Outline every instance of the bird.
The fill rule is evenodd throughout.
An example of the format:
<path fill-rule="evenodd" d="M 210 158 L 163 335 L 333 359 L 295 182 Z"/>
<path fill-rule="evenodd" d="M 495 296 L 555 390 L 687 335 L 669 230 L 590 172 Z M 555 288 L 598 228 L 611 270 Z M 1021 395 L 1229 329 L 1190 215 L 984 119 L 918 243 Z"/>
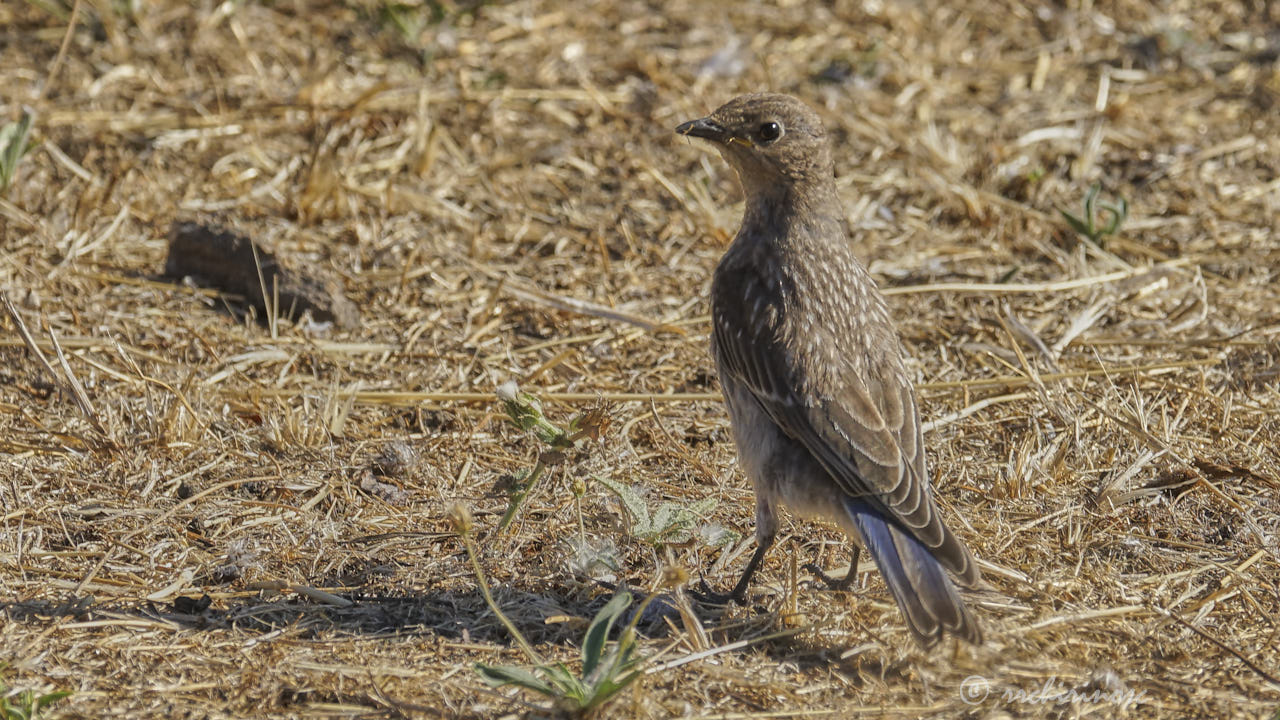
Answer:
<path fill-rule="evenodd" d="M 703 599 L 745 604 L 748 585 L 779 531 L 781 506 L 801 518 L 834 522 L 853 542 L 853 557 L 845 578 L 833 580 L 814 565 L 805 565 L 832 589 L 845 590 L 856 577 L 861 545 L 872 556 L 917 643 L 929 650 L 947 633 L 980 646 L 982 630 L 955 586 L 977 587 L 981 575 L 970 549 L 943 522 L 929 479 L 916 395 L 904 363 L 904 349 L 876 283 L 854 252 L 836 187 L 831 141 L 819 115 L 802 101 L 782 93 L 754 93 L 734 98 L 706 117 L 684 122 L 674 130 L 680 135 L 709 141 L 736 172 L 746 199 L 740 228 L 719 262 L 711 280 L 711 345 L 741 467 L 754 488 L 757 547 L 735 587 L 727 594 L 712 593 L 703 580 Z"/>

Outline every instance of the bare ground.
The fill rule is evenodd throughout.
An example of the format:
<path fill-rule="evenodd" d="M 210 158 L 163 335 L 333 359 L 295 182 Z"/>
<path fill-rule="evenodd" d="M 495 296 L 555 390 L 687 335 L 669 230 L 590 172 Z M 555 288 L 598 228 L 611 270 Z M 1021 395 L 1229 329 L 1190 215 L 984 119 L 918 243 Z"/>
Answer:
<path fill-rule="evenodd" d="M 1280 8 L 1263 2 L 860 2 L 755 4 L 559 3 L 109 3 L 48 1 L 0 5 L 0 114 L 7 123 L 30 105 L 38 141 L 0 202 L 0 287 L 15 306 L 0 328 L 0 682 L 13 689 L 72 690 L 52 711 L 68 717 L 541 717 L 550 713 L 535 694 L 484 688 L 470 664 L 527 662 L 486 605 L 444 510 L 456 501 L 474 512 L 482 564 L 500 605 L 543 655 L 573 663 L 586 621 L 609 595 L 594 582 L 601 560 L 617 562 L 612 577 L 648 590 L 670 564 L 725 587 L 751 552 L 752 495 L 738 471 L 706 345 L 708 276 L 736 226 L 740 200 L 727 166 L 670 130 L 739 93 L 767 88 L 797 94 L 818 108 L 838 141 L 837 172 L 856 246 L 888 293 L 918 379 L 938 497 L 951 523 L 984 561 L 989 588 L 971 597 L 989 636 L 985 646 L 917 650 L 875 571 L 851 594 L 816 588 L 799 564 L 841 568 L 848 552 L 835 530 L 792 522 L 765 565 L 749 608 L 701 609 L 642 641 L 651 672 L 604 710 L 603 717 L 1275 717 L 1280 705 L 1280 421 L 1280 240 Z M 179 220 L 228 225 L 312 272 L 334 276 L 361 313 L 354 329 L 324 328 L 281 308 L 264 322 L 246 315 L 245 299 L 163 274 L 170 227 Z M 507 379 L 542 397 L 558 423 L 605 397 L 610 427 L 557 465 L 504 533 L 502 480 L 535 461 L 537 442 L 503 421 L 493 391 Z M 725 552 L 695 538 L 658 550 L 637 538 L 600 475 L 641 487 L 650 503 L 719 501 L 708 520 L 746 538 Z M 1097 247 L 1070 231 L 1057 208 L 1076 211 L 1094 182 L 1105 201 L 1128 200 L 1129 220 Z M 379 455 L 404 446 L 418 458 L 371 478 Z"/>

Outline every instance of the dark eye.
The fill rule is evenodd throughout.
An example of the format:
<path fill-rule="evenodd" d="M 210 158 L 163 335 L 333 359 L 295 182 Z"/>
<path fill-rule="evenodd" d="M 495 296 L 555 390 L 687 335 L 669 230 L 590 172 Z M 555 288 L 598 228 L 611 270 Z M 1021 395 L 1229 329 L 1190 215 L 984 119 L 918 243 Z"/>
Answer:
<path fill-rule="evenodd" d="M 772 121 L 763 123 L 758 130 L 758 135 L 761 140 L 765 142 L 770 142 L 779 138 L 782 134 L 782 127 L 777 123 Z"/>

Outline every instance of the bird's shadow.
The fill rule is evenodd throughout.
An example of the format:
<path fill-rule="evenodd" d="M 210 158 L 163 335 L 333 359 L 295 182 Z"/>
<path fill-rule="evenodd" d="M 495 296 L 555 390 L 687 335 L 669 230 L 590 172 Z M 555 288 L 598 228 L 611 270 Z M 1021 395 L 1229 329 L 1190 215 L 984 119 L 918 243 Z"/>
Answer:
<path fill-rule="evenodd" d="M 251 636 L 287 631 L 293 639 L 332 640 L 343 637 L 356 638 L 433 636 L 458 641 L 510 646 L 514 643 L 477 589 L 397 593 L 347 593 L 326 604 L 292 592 L 263 592 L 212 603 L 209 596 L 180 596 L 166 602 L 97 600 L 90 596 L 56 599 L 0 600 L 0 618 L 8 622 L 44 625 L 68 618 L 77 621 L 148 620 L 195 632 L 232 631 Z M 586 626 L 575 618 L 590 617 L 609 597 L 557 596 L 505 588 L 494 588 L 500 606 L 533 644 L 575 645 Z M 566 621 L 547 623 L 547 618 L 562 616 Z"/>
<path fill-rule="evenodd" d="M 387 578 L 359 573 L 319 580 L 319 585 L 356 587 L 335 597 L 291 589 L 222 594 L 216 602 L 210 595 L 182 595 L 158 601 L 71 596 L 24 599 L 0 598 L 0 621 L 46 626 L 64 619 L 79 621 L 146 620 L 193 632 L 233 632 L 247 639 L 283 633 L 293 640 L 325 642 L 387 638 L 435 637 L 458 642 L 492 645 L 496 648 L 516 648 L 515 640 L 493 612 L 479 587 L 414 591 L 378 588 Z M 694 602 L 689 607 L 716 642 L 730 643 L 760 637 L 736 652 L 762 652 L 779 663 L 788 662 L 801 671 L 824 667 L 844 669 L 847 676 L 895 676 L 904 664 L 891 653 L 862 653 L 846 661 L 839 645 L 807 634 L 774 636 L 780 620 L 766 603 L 752 603 L 746 625 L 741 617 L 722 626 L 725 609 Z M 546 586 L 537 591 L 501 584 L 490 590 L 500 608 L 533 646 L 579 648 L 590 621 L 618 590 L 609 583 L 583 582 Z M 647 605 L 636 629 L 649 638 L 659 638 L 684 625 L 674 597 L 664 592 Z M 633 600 L 630 613 L 640 608 L 643 592 L 628 588 Z M 207 588 L 215 597 L 222 588 L 215 584 Z"/>
<path fill-rule="evenodd" d="M 452 640 L 514 647 L 513 639 L 492 611 L 479 588 L 417 592 L 346 592 L 327 604 L 290 590 L 239 594 L 214 603 L 210 596 L 178 596 L 165 601 L 99 600 L 91 596 L 27 599 L 0 599 L 0 620 L 44 626 L 65 618 L 76 621 L 148 620 L 195 632 L 231 631 L 250 636 L 287 631 L 292 638 L 331 641 L 340 637 L 361 638 L 431 636 Z M 584 585 L 536 592 L 503 586 L 491 588 L 497 604 L 533 645 L 577 647 L 591 618 L 608 602 L 615 592 L 605 587 Z M 811 643 L 792 635 L 751 643 L 779 660 L 789 660 L 806 667 L 831 661 L 833 647 Z M 647 606 L 637 629 L 650 638 L 660 637 L 681 624 L 671 596 L 661 595 Z M 718 611 L 694 604 L 694 608 L 707 630 L 716 632 Z M 756 605 L 754 612 L 762 614 L 747 633 L 766 632 L 768 610 Z M 639 608 L 642 594 L 632 589 L 633 611 Z"/>
<path fill-rule="evenodd" d="M 89 596 L 64 599 L 0 600 L 0 621 L 48 627 L 65 618 L 77 621 L 142 620 L 166 624 L 187 632 L 232 632 L 247 641 L 283 636 L 292 641 L 324 643 L 433 637 L 461 643 L 515 649 L 515 641 L 490 609 L 481 591 L 475 588 L 414 593 L 348 593 L 340 597 L 351 605 L 319 602 L 294 592 L 264 593 L 224 599 L 215 605 L 207 597 L 182 596 L 166 602 L 96 601 Z M 538 593 L 502 586 L 491 589 L 500 607 L 534 646 L 579 649 L 589 620 L 614 594 L 593 586 Z M 841 648 L 809 634 L 761 638 L 729 653 L 762 653 L 780 665 L 789 664 L 799 673 L 838 671 L 852 685 L 911 681 L 910 662 L 890 653 L 862 653 L 845 659 Z M 745 628 L 739 620 L 723 630 L 706 624 L 718 644 L 733 642 L 735 636 L 771 635 L 779 619 L 766 609 Z M 344 694 L 342 690 L 298 686 L 280 696 L 286 704 L 363 701 L 363 696 Z M 661 634 L 671 617 L 660 607 L 654 618 L 643 617 L 639 627 L 651 638 Z M 702 620 L 714 620 L 704 607 L 695 609 Z M 536 711 L 524 717 L 544 717 L 536 705 L 525 706 Z M 567 619 L 562 622 L 547 622 L 558 615 Z M 457 717 L 483 717 L 464 713 Z"/>
<path fill-rule="evenodd" d="M 817 671 L 821 672 L 838 671 L 849 682 L 858 687 L 873 678 L 880 683 L 908 681 L 912 674 L 913 663 L 910 658 L 889 650 L 878 652 L 864 652 L 846 656 L 847 644 L 802 635 L 777 638 L 762 644 L 762 653 L 779 664 L 790 664 L 798 672 Z"/>

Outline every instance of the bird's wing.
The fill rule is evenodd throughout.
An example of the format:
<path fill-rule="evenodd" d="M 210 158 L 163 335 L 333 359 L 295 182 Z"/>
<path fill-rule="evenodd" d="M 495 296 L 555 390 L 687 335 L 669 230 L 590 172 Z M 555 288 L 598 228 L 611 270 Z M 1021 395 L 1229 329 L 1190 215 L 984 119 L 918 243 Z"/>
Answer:
<path fill-rule="evenodd" d="M 936 552 L 939 559 L 968 585 L 977 580 L 977 568 L 964 545 L 943 525 L 929 490 L 919 418 L 913 389 L 901 364 L 899 339 L 888 324 L 847 317 L 804 324 L 802 335 L 792 331 L 782 299 L 757 275 L 749 271 L 719 275 L 713 287 L 713 336 L 722 371 L 750 390 L 756 400 L 786 435 L 800 443 L 824 466 L 846 494 L 863 499 Z M 800 357 L 802 346 L 839 350 L 821 353 L 822 361 Z M 848 332 L 835 332 L 832 325 Z"/>

